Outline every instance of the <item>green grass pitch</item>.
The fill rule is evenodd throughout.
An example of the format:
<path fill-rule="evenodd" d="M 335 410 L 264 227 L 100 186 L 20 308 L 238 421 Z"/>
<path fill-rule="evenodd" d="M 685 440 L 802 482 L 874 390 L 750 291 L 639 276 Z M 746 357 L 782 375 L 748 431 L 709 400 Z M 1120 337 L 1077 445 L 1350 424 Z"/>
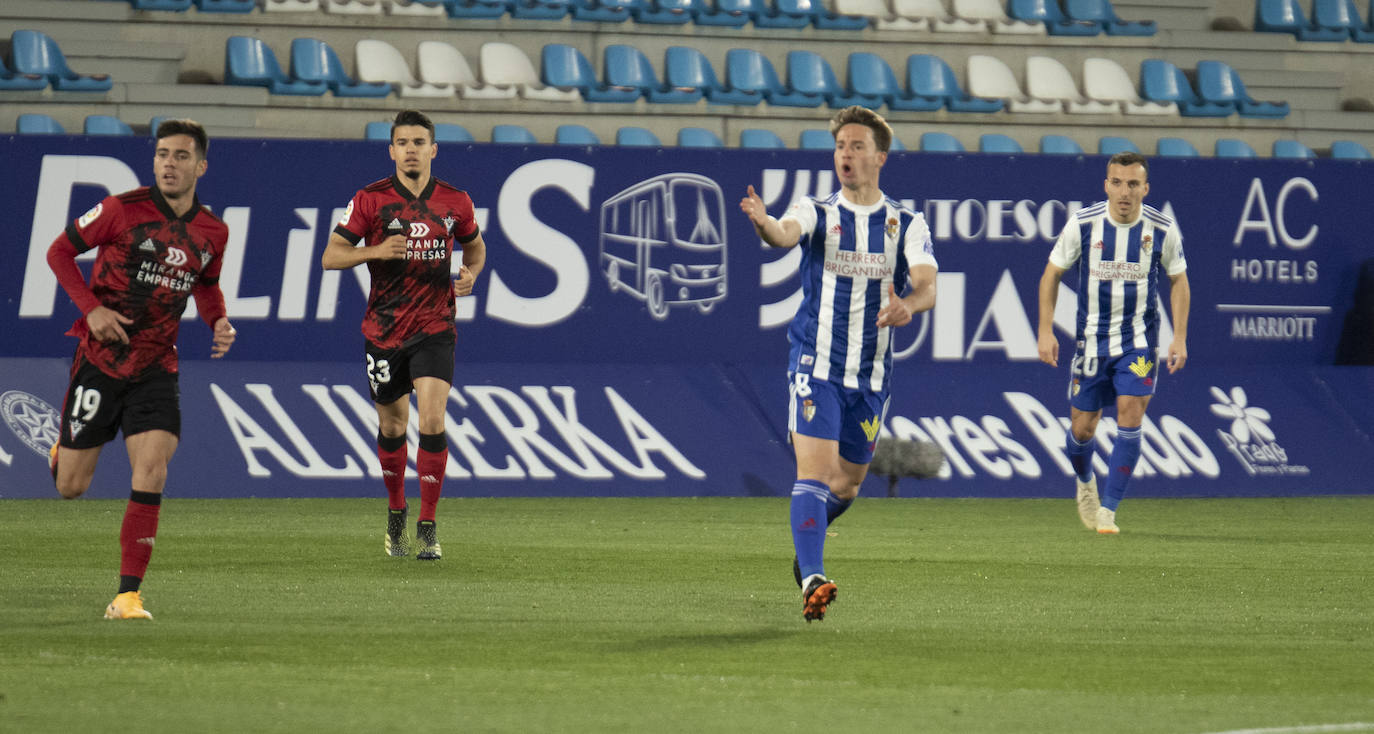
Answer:
<path fill-rule="evenodd" d="M 823 622 L 805 624 L 792 575 L 786 499 L 445 499 L 438 520 L 445 558 L 435 564 L 383 556 L 384 500 L 167 500 L 144 594 L 153 622 L 112 622 L 100 618 L 115 586 L 121 501 L 0 501 L 0 731 L 7 732 L 446 732 L 1154 732 L 1183 734 L 1281 727 L 1283 731 L 1374 731 L 1374 496 L 1287 499 L 1130 499 L 1122 506 L 1120 537 L 1100 537 L 1080 527 L 1072 500 L 864 499 L 836 524 L 827 543 L 827 571 L 839 583 L 839 597 Z"/>

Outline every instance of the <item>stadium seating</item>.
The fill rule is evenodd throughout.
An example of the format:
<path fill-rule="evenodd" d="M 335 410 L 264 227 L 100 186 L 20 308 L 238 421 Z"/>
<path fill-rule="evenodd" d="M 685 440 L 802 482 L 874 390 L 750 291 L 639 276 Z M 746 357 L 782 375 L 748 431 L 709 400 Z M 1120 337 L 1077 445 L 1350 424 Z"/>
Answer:
<path fill-rule="evenodd" d="M 969 56 L 967 65 L 969 92 L 976 97 L 1004 100 L 1009 111 L 1016 113 L 1051 113 L 1063 111 L 1063 104 L 1058 101 L 1031 97 L 1023 93 L 1011 69 L 998 58 L 980 53 Z"/>
<path fill-rule="evenodd" d="M 366 124 L 365 128 L 364 139 L 371 141 L 384 141 L 389 143 L 391 139 L 390 135 L 393 122 L 389 121 L 374 121 Z"/>
<path fill-rule="evenodd" d="M 348 75 L 334 50 L 324 41 L 311 38 L 296 38 L 291 43 L 291 77 L 299 81 L 323 83 L 337 96 L 350 97 L 385 97 L 392 92 L 391 84 L 360 83 Z"/>
<path fill-rule="evenodd" d="M 1117 16 L 1114 8 L 1109 0 L 1064 0 L 1064 10 L 1069 19 L 1077 21 L 1088 21 L 1100 24 L 1108 35 L 1135 36 L 1153 36 L 1157 31 L 1157 24 L 1153 21 L 1123 21 Z"/>
<path fill-rule="evenodd" d="M 682 147 L 707 148 L 719 148 L 724 147 L 723 141 L 712 131 L 704 128 L 694 127 L 687 127 L 679 130 L 677 137 L 677 146 Z"/>
<path fill-rule="evenodd" d="M 355 44 L 355 65 L 357 75 L 362 81 L 376 83 L 388 83 L 394 85 L 402 97 L 442 98 L 455 96 L 457 90 L 451 85 L 435 85 L 419 81 L 412 74 L 408 63 L 397 49 L 385 41 L 374 39 L 362 39 Z"/>
<path fill-rule="evenodd" d="M 323 0 L 323 9 L 329 13 L 347 15 L 382 15 L 382 0 Z"/>
<path fill-rule="evenodd" d="M 785 106 L 812 107 L 817 106 L 824 100 L 818 97 L 792 93 L 783 87 L 770 61 L 759 52 L 752 49 L 732 48 L 726 53 L 726 84 L 731 93 L 744 96 L 736 104 L 756 104 L 766 98 L 770 104 Z"/>
<path fill-rule="evenodd" d="M 761 96 L 750 92 L 727 89 L 719 80 L 710 63 L 700 51 L 692 47 L 672 46 L 665 50 L 665 72 L 666 86 L 680 92 L 699 91 L 711 104 L 737 104 L 754 105 L 761 101 Z"/>
<path fill-rule="evenodd" d="M 799 147 L 804 150 L 822 150 L 833 151 L 836 147 L 836 140 L 828 130 L 807 129 L 802 131 L 799 137 Z"/>
<path fill-rule="evenodd" d="M 679 25 L 688 23 L 693 20 L 692 12 L 695 4 L 695 0 L 647 0 L 632 12 L 632 16 L 637 23 Z"/>
<path fill-rule="evenodd" d="M 880 57 L 874 54 L 865 52 L 850 53 L 847 66 L 849 87 L 855 94 L 869 99 L 880 100 L 893 110 L 916 111 L 932 111 L 940 108 L 943 104 L 943 99 L 932 97 L 916 97 L 903 90 L 890 66 Z"/>
<path fill-rule="evenodd" d="M 577 124 L 564 124 L 558 126 L 555 132 L 555 143 L 560 144 L 585 145 L 600 145 L 601 141 L 595 133 L 585 126 Z"/>
<path fill-rule="evenodd" d="M 629 19 L 634 8 L 643 4 L 644 0 L 574 0 L 571 4 L 573 19 L 579 21 L 611 23 L 621 23 Z"/>
<path fill-rule="evenodd" d="M 533 100 L 571 102 L 581 97 L 579 90 L 564 90 L 544 85 L 530 60 L 521 49 L 511 44 L 502 42 L 487 42 L 481 47 L 479 54 L 481 77 L 486 84 L 497 86 L 514 86 L 522 98 Z"/>
<path fill-rule="evenodd" d="M 434 133 L 434 141 L 437 143 L 466 143 L 475 142 L 475 138 L 467 129 L 460 125 L 451 123 L 434 123 L 435 128 Z"/>
<path fill-rule="evenodd" d="M 421 41 L 417 47 L 417 68 L 420 81 L 437 86 L 452 86 L 463 99 L 514 99 L 518 92 L 514 85 L 499 85 L 482 84 L 461 53 L 448 43 L 440 41 Z"/>
<path fill-rule="evenodd" d="M 778 16 L 794 19 L 805 19 L 816 28 L 838 30 L 862 30 L 868 26 L 867 18 L 837 15 L 829 11 L 821 0 L 774 0 L 777 13 L 773 16 L 767 16 L 770 21 L 764 21 L 756 16 L 755 24 L 760 27 L 773 27 L 767 23 Z M 794 27 L 789 24 L 782 27 Z M 788 23 L 793 21 L 782 21 Z"/>
<path fill-rule="evenodd" d="M 1272 157 L 1277 158 L 1300 159 L 1307 159 L 1316 158 L 1315 152 L 1304 144 L 1296 140 L 1285 139 L 1275 140 L 1272 146 Z"/>
<path fill-rule="evenodd" d="M 758 129 L 744 129 L 740 131 L 739 147 L 755 149 L 783 149 L 787 147 L 783 140 L 775 133 L 770 130 Z"/>
<path fill-rule="evenodd" d="M 253 11 L 257 5 L 256 0 L 195 0 L 195 4 L 199 12 L 214 13 L 248 13 Z"/>
<path fill-rule="evenodd" d="M 149 136 L 156 137 L 159 127 L 166 121 L 170 119 L 174 119 L 173 116 L 166 115 L 162 116 L 155 116 L 150 119 L 149 128 Z"/>
<path fill-rule="evenodd" d="M 1072 20 L 1065 16 L 1060 8 L 1057 0 L 1009 0 L 1008 13 L 1012 18 L 1023 21 L 1043 23 L 1049 35 L 1080 36 L 1092 36 L 1100 34 L 1103 30 L 1102 24 L 1096 22 Z"/>
<path fill-rule="evenodd" d="M 913 54 L 908 57 L 907 70 L 908 89 L 914 98 L 939 98 L 951 112 L 992 113 L 1004 109 L 1004 100 L 978 98 L 965 93 L 959 85 L 952 69 L 940 57 L 924 54 Z"/>
<path fill-rule="evenodd" d="M 709 26 L 742 27 L 750 22 L 755 15 L 764 11 L 763 0 L 706 0 L 697 0 L 692 11 L 693 22 L 699 25 Z"/>
<path fill-rule="evenodd" d="M 1256 151 L 1247 143 L 1241 140 L 1226 138 L 1222 138 L 1215 141 L 1214 156 L 1218 158 L 1253 158 L 1258 157 Z"/>
<path fill-rule="evenodd" d="M 1283 33 L 1289 33 L 1302 41 L 1343 41 L 1349 39 L 1349 33 L 1343 29 L 1323 28 L 1309 22 L 1297 0 L 1255 0 L 1254 27 L 1256 31 Z"/>
<path fill-rule="evenodd" d="M 512 17 L 519 19 L 542 20 L 559 20 L 570 13 L 570 0 L 512 0 L 509 7 Z"/>
<path fill-rule="evenodd" d="M 13 72 L 8 68 L 2 59 L 0 59 L 0 91 L 40 90 L 48 87 L 48 77 L 37 74 L 22 74 Z"/>
<path fill-rule="evenodd" d="M 494 126 L 491 131 L 491 142 L 502 144 L 538 144 L 538 140 L 532 132 L 521 125 L 509 124 L 499 124 Z"/>
<path fill-rule="evenodd" d="M 1331 157 L 1336 159 L 1357 160 L 1368 160 L 1372 158 L 1370 151 L 1362 145 L 1356 142 L 1340 140 L 1342 141 L 1334 141 L 1331 145 Z"/>
<path fill-rule="evenodd" d="M 944 33 L 987 33 L 987 25 L 978 19 L 956 17 L 950 14 L 941 0 L 892 0 L 895 17 L 918 26 L 913 30 L 922 30 L 927 29 Z"/>
<path fill-rule="evenodd" d="M 319 12 L 321 4 L 320 0 L 262 0 L 262 7 L 265 12 Z"/>
<path fill-rule="evenodd" d="M 447 14 L 443 0 L 384 0 L 386 12 L 391 15 L 406 16 L 418 16 L 443 17 Z"/>
<path fill-rule="evenodd" d="M 1275 118 L 1287 117 L 1289 110 L 1289 104 L 1282 102 L 1259 102 L 1250 97 L 1237 72 L 1225 63 L 1218 61 L 1200 61 L 1197 66 L 1197 90 L 1200 97 L 1207 102 L 1218 104 L 1234 104 L 1241 115 L 1246 117 Z"/>
<path fill-rule="evenodd" d="M 87 115 L 83 123 L 83 133 L 87 135 L 133 135 L 134 133 L 130 126 L 117 118 L 109 115 Z"/>
<path fill-rule="evenodd" d="M 131 0 L 130 5 L 137 10 L 175 11 L 179 12 L 189 10 L 192 4 L 192 0 Z"/>
<path fill-rule="evenodd" d="M 1048 33 L 1044 23 L 1013 19 L 1006 14 L 1005 9 L 999 0 L 953 0 L 952 12 L 955 17 L 966 20 L 980 21 L 994 34 L 1036 35 L 1043 36 Z"/>
<path fill-rule="evenodd" d="M 640 127 L 627 126 L 618 128 L 616 135 L 616 145 L 636 147 L 661 147 L 661 143 L 657 136 L 647 129 Z"/>
<path fill-rule="evenodd" d="M 1098 154 L 1105 155 L 1114 155 L 1118 153 L 1127 152 L 1140 153 L 1139 148 L 1132 142 L 1124 137 L 1114 136 L 1104 136 L 1099 139 Z"/>
<path fill-rule="evenodd" d="M 884 100 L 881 96 L 861 95 L 839 82 L 828 62 L 821 56 L 813 51 L 801 50 L 789 51 L 787 58 L 787 71 L 789 87 L 795 92 L 810 95 L 819 94 L 832 108 L 841 108 L 853 105 L 859 105 L 875 109 L 883 105 Z"/>
<path fill-rule="evenodd" d="M 26 113 L 18 116 L 16 122 L 16 132 L 21 135 L 40 134 L 65 134 L 65 129 L 53 118 L 43 113 Z"/>
<path fill-rule="evenodd" d="M 545 44 L 541 56 L 542 79 L 546 85 L 565 90 L 577 89 L 588 102 L 630 103 L 640 98 L 642 90 L 636 87 L 612 87 L 599 82 L 590 63 L 578 49 L 565 44 Z"/>
<path fill-rule="evenodd" d="M 617 89 L 636 89 L 652 103 L 694 103 L 702 98 L 702 91 L 695 89 L 678 89 L 664 86 L 660 83 L 651 63 L 639 49 L 628 45 L 611 45 L 606 47 L 603 54 L 605 79 L 608 86 Z"/>
<path fill-rule="evenodd" d="M 10 58 L 14 73 L 20 75 L 34 75 L 46 78 L 55 90 L 61 91 L 102 92 L 110 90 L 114 83 L 108 74 L 81 75 L 71 70 L 58 44 L 49 36 L 39 31 L 31 30 L 15 30 L 11 36 Z"/>
<path fill-rule="evenodd" d="M 889 146 L 889 153 L 905 151 L 907 149 L 903 142 L 899 138 L 894 135 L 891 140 Z"/>
<path fill-rule="evenodd" d="M 987 133 L 980 136 L 979 141 L 979 152 L 988 153 L 1011 154 L 1018 154 L 1023 152 L 1021 145 L 1014 139 L 1006 135 L 997 133 Z"/>
<path fill-rule="evenodd" d="M 1191 117 L 1227 117 L 1236 111 L 1235 103 L 1208 102 L 1199 98 L 1181 69 L 1166 61 L 1158 59 L 1148 59 L 1142 62 L 1141 71 L 1142 96 L 1149 101 L 1175 103 L 1181 115 Z"/>
<path fill-rule="evenodd" d="M 1365 43 L 1374 42 L 1374 15 L 1366 22 L 1362 22 L 1353 0 L 1313 0 L 1315 25 L 1324 29 L 1344 29 L 1354 41 Z M 1374 11 L 1374 3 L 1369 8 Z"/>
<path fill-rule="evenodd" d="M 958 139 L 947 133 L 931 131 L 922 134 L 920 138 L 920 150 L 928 152 L 958 153 L 966 151 Z"/>
<path fill-rule="evenodd" d="M 1083 61 L 1083 85 L 1085 96 L 1090 99 L 1118 103 L 1125 114 L 1150 115 L 1167 115 L 1178 116 L 1178 105 L 1173 102 L 1158 102 L 1141 99 L 1127 72 L 1116 61 L 1106 58 L 1088 58 Z"/>
<path fill-rule="evenodd" d="M 1041 137 L 1038 151 L 1043 154 L 1070 155 L 1080 155 L 1084 152 L 1077 142 L 1065 136 L 1052 134 Z"/>
<path fill-rule="evenodd" d="M 1189 141 L 1176 137 L 1162 137 L 1157 140 L 1156 155 L 1163 157 L 1199 157 L 1199 151 Z"/>
<path fill-rule="evenodd" d="M 1075 114 L 1112 114 L 1121 112 L 1121 106 L 1113 101 L 1095 101 L 1082 95 L 1068 69 L 1056 59 L 1045 56 L 1029 56 L 1026 63 L 1026 82 L 1028 95 L 1033 98 L 1060 101 L 1067 112 Z"/>
<path fill-rule="evenodd" d="M 226 41 L 225 53 L 224 84 L 266 87 L 271 94 L 314 96 L 322 95 L 330 88 L 323 80 L 311 81 L 291 79 L 281 67 L 271 48 L 259 39 L 245 36 L 232 36 Z"/>
<path fill-rule="evenodd" d="M 925 18 L 907 18 L 895 15 L 885 0 L 834 0 L 837 14 L 867 18 L 872 26 L 880 30 L 899 31 L 919 31 L 928 30 L 928 23 Z"/>
<path fill-rule="evenodd" d="M 445 0 L 444 5 L 447 15 L 452 18 L 465 20 L 470 19 L 485 19 L 498 18 L 506 14 L 509 8 L 505 0 Z"/>

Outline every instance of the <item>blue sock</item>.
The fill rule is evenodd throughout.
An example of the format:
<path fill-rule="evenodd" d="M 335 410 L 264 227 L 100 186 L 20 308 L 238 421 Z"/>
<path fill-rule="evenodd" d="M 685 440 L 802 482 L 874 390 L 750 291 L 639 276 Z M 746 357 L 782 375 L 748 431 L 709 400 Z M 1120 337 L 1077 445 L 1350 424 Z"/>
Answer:
<path fill-rule="evenodd" d="M 1079 481 L 1086 482 L 1092 477 L 1093 441 L 1091 437 L 1085 442 L 1081 443 L 1077 441 L 1071 430 L 1066 430 L 1066 445 L 1065 449 L 1073 469 Z"/>
<path fill-rule="evenodd" d="M 824 483 L 813 480 L 797 480 L 792 491 L 790 507 L 790 516 L 793 539 L 799 568 L 803 579 L 814 574 L 823 574 L 823 548 L 827 524 L 826 499 L 830 492 Z"/>
<path fill-rule="evenodd" d="M 842 500 L 832 492 L 829 492 L 827 497 L 826 504 L 827 526 L 831 524 L 852 505 L 854 499 L 846 500 Z"/>
<path fill-rule="evenodd" d="M 1141 447 L 1141 433 L 1140 426 L 1134 427 L 1119 427 L 1113 450 L 1109 462 L 1109 472 L 1101 499 L 1101 505 L 1110 510 L 1115 511 L 1126 492 L 1126 486 L 1139 458 Z"/>

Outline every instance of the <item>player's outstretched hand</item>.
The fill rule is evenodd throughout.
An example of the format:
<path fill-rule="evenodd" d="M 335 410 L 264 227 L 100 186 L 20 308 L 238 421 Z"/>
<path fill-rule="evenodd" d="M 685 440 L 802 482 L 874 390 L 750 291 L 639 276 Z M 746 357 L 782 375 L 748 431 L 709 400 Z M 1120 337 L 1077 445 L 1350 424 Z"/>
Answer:
<path fill-rule="evenodd" d="M 460 265 L 458 276 L 452 282 L 453 297 L 457 298 L 471 295 L 475 281 L 475 275 L 464 265 Z"/>
<path fill-rule="evenodd" d="M 375 247 L 378 255 L 377 259 L 388 260 L 405 259 L 407 250 L 407 241 L 405 236 L 400 234 L 396 234 L 388 237 Z"/>
<path fill-rule="evenodd" d="M 105 306 L 97 306 L 85 316 L 89 331 L 96 339 L 102 342 L 119 342 L 125 344 L 129 344 L 129 338 L 123 326 L 132 324 L 133 320 Z"/>
<path fill-rule="evenodd" d="M 222 358 L 229 350 L 236 338 L 236 331 L 225 316 L 216 321 L 214 326 L 211 358 Z"/>
<path fill-rule="evenodd" d="M 1057 361 L 1059 346 L 1058 339 L 1052 334 L 1042 334 L 1038 337 L 1037 344 L 1039 359 L 1044 363 L 1057 367 Z"/>
<path fill-rule="evenodd" d="M 1186 343 L 1174 338 L 1168 350 L 1167 366 L 1170 373 L 1174 373 L 1182 369 L 1188 358 Z"/>
<path fill-rule="evenodd" d="M 889 282 L 889 297 L 888 304 L 881 309 L 877 318 L 877 327 L 899 327 L 908 324 L 912 319 L 912 310 L 905 301 L 896 294 L 894 285 Z"/>
<path fill-rule="evenodd" d="M 751 221 L 756 227 L 761 227 L 767 222 L 768 216 L 764 203 L 755 191 L 753 186 L 749 185 L 747 189 L 747 195 L 740 201 L 740 207 L 743 212 L 748 215 Z"/>

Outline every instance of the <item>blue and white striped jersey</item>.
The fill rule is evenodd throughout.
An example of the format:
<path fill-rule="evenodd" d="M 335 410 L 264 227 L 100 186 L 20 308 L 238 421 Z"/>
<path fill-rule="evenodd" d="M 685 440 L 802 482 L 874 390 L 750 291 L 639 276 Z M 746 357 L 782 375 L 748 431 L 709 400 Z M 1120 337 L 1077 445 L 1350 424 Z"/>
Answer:
<path fill-rule="evenodd" d="M 875 204 L 863 207 L 850 203 L 838 191 L 823 199 L 803 198 L 794 203 L 782 219 L 794 219 L 801 227 L 800 251 L 803 300 L 789 328 L 790 370 L 851 388 L 887 392 L 892 361 L 891 329 L 875 325 L 879 311 L 888 303 L 890 282 L 900 296 L 909 283 L 909 269 L 916 265 L 936 265 L 930 232 L 923 216 L 884 196 Z"/>
<path fill-rule="evenodd" d="M 1077 264 L 1076 289 L 1078 296 L 1076 339 L 1084 355 L 1119 356 L 1128 351 L 1142 349 L 1158 351 L 1159 312 L 1158 275 L 1161 269 L 1170 277 L 1186 271 L 1181 234 L 1175 221 L 1152 207 L 1143 204 L 1137 221 L 1125 225 L 1114 222 L 1109 215 L 1106 202 L 1099 202 L 1081 209 L 1070 218 L 1049 256 L 1050 263 L 1067 271 Z"/>

